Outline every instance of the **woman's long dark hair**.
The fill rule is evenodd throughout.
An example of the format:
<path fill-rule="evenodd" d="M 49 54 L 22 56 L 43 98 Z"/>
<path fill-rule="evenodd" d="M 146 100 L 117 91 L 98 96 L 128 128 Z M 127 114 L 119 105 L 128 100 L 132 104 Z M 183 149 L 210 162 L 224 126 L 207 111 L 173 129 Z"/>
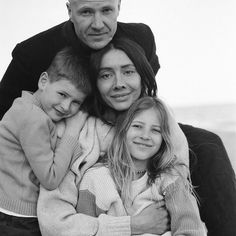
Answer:
<path fill-rule="evenodd" d="M 90 60 L 90 70 L 89 68 L 90 74 L 91 84 L 93 89 L 93 93 L 89 100 L 89 113 L 98 117 L 104 121 L 104 122 L 109 123 L 104 117 L 106 111 L 112 110 L 112 108 L 107 105 L 103 100 L 97 87 L 97 81 L 99 74 L 102 60 L 104 56 L 108 52 L 113 49 L 118 49 L 124 52 L 129 58 L 133 63 L 137 71 L 141 78 L 141 93 L 140 97 L 147 96 L 156 97 L 157 91 L 157 85 L 155 79 L 155 75 L 151 66 L 146 57 L 143 49 L 135 42 L 129 39 L 125 38 L 119 38 L 110 42 L 107 46 L 100 50 L 96 52 L 92 53 Z"/>

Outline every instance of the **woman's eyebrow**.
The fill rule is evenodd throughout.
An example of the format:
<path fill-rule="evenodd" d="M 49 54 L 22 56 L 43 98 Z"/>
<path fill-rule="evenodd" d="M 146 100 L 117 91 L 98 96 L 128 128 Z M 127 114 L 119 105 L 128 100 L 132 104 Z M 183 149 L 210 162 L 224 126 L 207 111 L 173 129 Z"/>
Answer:
<path fill-rule="evenodd" d="M 121 65 L 121 68 L 131 67 L 135 68 L 136 67 L 132 64 L 124 64 L 126 65 Z"/>

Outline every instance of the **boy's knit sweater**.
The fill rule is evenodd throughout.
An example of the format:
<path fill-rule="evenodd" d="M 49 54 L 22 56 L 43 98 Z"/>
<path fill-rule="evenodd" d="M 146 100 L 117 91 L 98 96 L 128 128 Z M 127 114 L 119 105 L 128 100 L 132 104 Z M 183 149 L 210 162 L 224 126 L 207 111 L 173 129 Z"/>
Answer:
<path fill-rule="evenodd" d="M 33 95 L 27 92 L 23 92 L 21 97 L 16 99 L 11 107 L 0 122 L 0 207 L 9 211 L 24 215 L 32 216 L 36 216 L 36 207 L 39 190 L 39 184 L 34 179 L 39 181 L 44 187 L 51 190 L 56 188 L 59 184 L 68 170 L 72 156 L 75 158 L 81 154 L 80 148 L 79 144 L 75 138 L 65 134 L 59 142 L 57 138 L 56 126 L 43 110 L 40 103 L 35 94 Z"/>
<path fill-rule="evenodd" d="M 157 179 L 155 183 L 149 186 L 147 184 L 148 177 L 146 173 L 143 177 L 132 182 L 131 199 L 131 206 L 124 206 L 108 168 L 103 166 L 101 167 L 94 167 L 89 169 L 84 175 L 80 184 L 79 191 L 79 197 L 77 207 L 77 211 L 88 215 L 96 217 L 102 214 L 106 214 L 114 216 L 118 216 L 137 215 L 145 208 L 151 204 L 158 201 L 165 200 L 166 207 L 171 217 L 171 235 L 178 235 L 201 236 L 206 235 L 204 227 L 201 221 L 196 201 L 192 194 L 186 188 L 181 177 L 174 173 L 173 175 L 167 174 L 162 174 L 160 178 Z"/>

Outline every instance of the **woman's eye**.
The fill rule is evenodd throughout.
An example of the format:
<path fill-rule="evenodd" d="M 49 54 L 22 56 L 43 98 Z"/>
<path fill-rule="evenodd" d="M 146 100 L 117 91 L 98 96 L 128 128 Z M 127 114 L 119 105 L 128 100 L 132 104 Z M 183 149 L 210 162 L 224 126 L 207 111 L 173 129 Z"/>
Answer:
<path fill-rule="evenodd" d="M 98 78 L 106 80 L 111 78 L 112 76 L 112 74 L 110 73 L 105 73 L 98 76 L 100 77 Z"/>
<path fill-rule="evenodd" d="M 127 70 L 123 72 L 125 73 L 124 74 L 128 76 L 130 76 L 136 72 L 133 70 Z"/>

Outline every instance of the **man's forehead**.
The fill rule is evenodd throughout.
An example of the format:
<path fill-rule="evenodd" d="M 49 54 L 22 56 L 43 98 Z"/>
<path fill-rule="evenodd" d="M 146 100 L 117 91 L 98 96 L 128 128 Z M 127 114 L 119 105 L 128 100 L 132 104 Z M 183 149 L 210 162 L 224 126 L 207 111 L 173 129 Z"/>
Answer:
<path fill-rule="evenodd" d="M 70 3 L 103 3 L 112 4 L 120 2 L 122 0 L 69 0 Z"/>

